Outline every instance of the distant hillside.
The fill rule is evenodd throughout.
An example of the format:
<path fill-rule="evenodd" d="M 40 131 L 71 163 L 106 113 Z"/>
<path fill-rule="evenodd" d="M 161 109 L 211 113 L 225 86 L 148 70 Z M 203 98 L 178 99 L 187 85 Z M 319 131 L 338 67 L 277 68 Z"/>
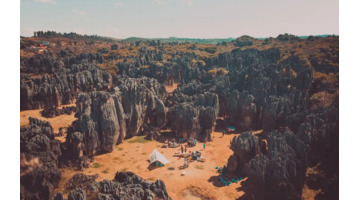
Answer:
<path fill-rule="evenodd" d="M 229 42 L 235 40 L 235 38 L 215 38 L 209 39 L 191 38 L 180 38 L 176 37 L 162 38 L 145 38 L 135 37 L 131 37 L 123 40 L 124 41 L 144 41 L 159 40 L 162 42 L 194 42 L 206 44 L 214 44 L 224 42 Z"/>

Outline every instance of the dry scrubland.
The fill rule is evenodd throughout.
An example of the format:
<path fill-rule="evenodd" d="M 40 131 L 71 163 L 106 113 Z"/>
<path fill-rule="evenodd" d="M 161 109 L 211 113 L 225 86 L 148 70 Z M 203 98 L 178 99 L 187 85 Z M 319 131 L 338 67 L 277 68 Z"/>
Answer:
<path fill-rule="evenodd" d="M 148 64 L 135 68 L 143 74 L 150 74 L 152 65 L 161 66 L 177 66 L 182 54 L 195 54 L 196 58 L 187 62 L 192 70 L 197 67 L 205 69 L 203 78 L 214 78 L 229 75 L 231 67 L 225 66 L 207 66 L 208 62 L 225 52 L 231 52 L 239 47 L 242 51 L 254 49 L 260 50 L 279 49 L 281 53 L 277 65 L 293 56 L 297 56 L 306 67 L 312 67 L 311 90 L 308 91 L 307 103 L 306 107 L 312 110 L 320 108 L 326 109 L 334 106 L 339 96 L 338 84 L 339 80 L 339 73 L 328 73 L 323 69 L 312 66 L 321 66 L 321 60 L 327 60 L 328 64 L 338 69 L 339 65 L 336 53 L 339 49 L 338 44 L 338 38 L 331 37 L 316 39 L 295 40 L 291 39 L 282 41 L 279 39 L 269 38 L 265 40 L 260 40 L 246 36 L 242 36 L 234 41 L 221 44 L 206 44 L 182 43 L 174 44 L 166 43 L 160 46 L 154 46 L 142 43 L 136 46 L 135 42 L 107 41 L 95 41 L 70 39 L 65 37 L 46 38 L 34 37 L 25 39 L 33 42 L 46 40 L 50 42 L 48 52 L 58 55 L 64 50 L 71 56 L 83 53 L 96 53 L 107 48 L 107 52 L 101 53 L 103 61 L 94 64 L 114 76 L 121 73 L 121 66 L 139 61 L 141 49 L 146 47 L 147 51 L 157 52 L 161 51 L 165 52 L 164 57 L 161 61 L 152 61 Z M 151 141 L 143 138 L 146 136 L 134 136 L 115 146 L 113 152 L 96 155 L 90 165 L 81 172 L 72 167 L 61 167 L 62 176 L 59 184 L 55 189 L 55 193 L 62 191 L 66 198 L 69 192 L 65 186 L 71 177 L 77 173 L 83 173 L 87 175 L 98 174 L 97 182 L 105 179 L 113 180 L 116 172 L 121 171 L 131 171 L 144 179 L 154 181 L 159 178 L 164 181 L 167 191 L 172 199 L 253 199 L 249 186 L 247 178 L 239 183 L 224 186 L 219 182 L 215 167 L 220 167 L 227 164 L 230 156 L 235 153 L 230 148 L 230 141 L 240 133 L 226 134 L 223 138 L 221 132 L 212 131 L 212 142 L 208 142 L 204 151 L 201 142 L 195 147 L 189 148 L 190 151 L 201 150 L 205 162 L 191 162 L 189 167 L 185 169 L 180 169 L 183 164 L 183 160 L 173 156 L 181 148 L 161 148 L 162 143 L 155 140 Z M 302 199 L 307 200 L 313 200 L 325 192 L 317 185 L 326 185 L 328 178 L 321 163 L 306 169 L 306 182 L 302 191 Z M 46 118 L 40 115 L 41 109 L 20 111 L 20 127 L 25 127 L 29 125 L 28 117 L 33 117 L 50 122 L 55 134 L 55 138 L 64 144 L 67 136 L 58 137 L 59 128 L 68 128 L 76 119 L 73 112 L 71 115 L 60 115 L 53 118 Z M 149 154 L 155 149 L 159 150 L 170 162 L 167 166 L 154 168 L 148 164 Z M 165 97 L 171 97 L 181 85 L 181 80 L 165 80 Z M 300 73 L 292 69 L 287 71 L 286 67 L 279 69 L 281 75 L 294 81 Z M 28 58 L 45 53 L 21 49 L 21 58 Z M 45 76 L 52 75 L 45 73 L 27 73 L 31 78 L 39 80 Z M 250 82 L 248 73 L 239 78 L 244 85 Z M 25 164 L 39 166 L 39 160 L 34 159 Z M 262 130 L 252 132 L 262 137 Z M 111 46 L 115 43 L 119 46 L 113 50 Z M 180 175 L 183 170 L 188 173 L 184 176 Z M 92 85 L 88 91 L 95 90 Z M 249 111 L 249 105 L 243 109 Z M 217 116 L 220 120 L 225 118 Z M 172 105 L 172 101 L 166 105 Z"/>

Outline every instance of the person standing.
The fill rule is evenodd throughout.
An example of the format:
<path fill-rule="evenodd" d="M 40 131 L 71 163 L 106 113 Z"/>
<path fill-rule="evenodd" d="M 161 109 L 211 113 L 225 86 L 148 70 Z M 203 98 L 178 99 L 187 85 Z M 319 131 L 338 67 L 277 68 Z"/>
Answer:
<path fill-rule="evenodd" d="M 182 144 L 181 146 L 181 152 L 183 155 L 183 149 L 184 151 Z"/>
<path fill-rule="evenodd" d="M 185 153 L 187 153 L 187 146 L 185 146 Z"/>
<path fill-rule="evenodd" d="M 223 138 L 225 134 L 225 130 L 223 130 L 222 132 L 222 136 Z"/>
<path fill-rule="evenodd" d="M 206 147 L 206 143 L 204 142 L 203 147 L 204 151 Z"/>

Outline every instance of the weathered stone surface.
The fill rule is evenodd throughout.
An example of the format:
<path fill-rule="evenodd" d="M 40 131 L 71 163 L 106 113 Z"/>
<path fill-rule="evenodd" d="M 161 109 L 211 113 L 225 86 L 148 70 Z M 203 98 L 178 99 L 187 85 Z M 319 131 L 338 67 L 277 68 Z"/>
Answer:
<path fill-rule="evenodd" d="M 28 199 L 51 199 L 54 195 L 54 190 L 60 180 L 62 175 L 58 168 L 58 158 L 61 156 L 60 143 L 54 139 L 54 135 L 53 130 L 49 122 L 43 121 L 30 117 L 29 120 L 30 123 L 29 127 L 21 128 L 20 133 L 20 170 L 21 174 L 20 179 L 20 183 L 21 199 L 27 200 Z"/>
<path fill-rule="evenodd" d="M 307 164 L 307 152 L 305 144 L 300 140 L 289 130 L 287 129 L 281 132 L 275 131 L 270 132 L 267 138 L 269 148 L 265 157 L 262 153 L 261 153 L 247 163 L 246 166 L 245 171 L 249 178 L 249 180 L 252 184 L 253 193 L 256 199 L 301 199 L 302 189 L 305 183 L 305 179 Z"/>
<path fill-rule="evenodd" d="M 232 139 L 230 148 L 235 153 L 229 158 L 228 163 L 228 168 L 230 172 L 241 171 L 246 163 L 250 160 L 254 158 L 260 151 L 260 148 L 259 141 L 258 137 L 253 135 L 252 132 L 244 132 L 237 136 L 236 136 Z"/>
<path fill-rule="evenodd" d="M 205 93 L 194 96 L 191 100 L 189 97 L 184 96 L 183 103 L 181 103 L 176 106 L 170 111 L 168 119 L 171 123 L 174 128 L 176 136 L 186 139 L 190 137 L 198 139 L 203 141 L 207 141 L 211 140 L 211 133 L 214 128 L 217 115 L 219 111 L 219 104 L 218 95 L 211 93 Z"/>
<path fill-rule="evenodd" d="M 165 185 L 163 181 L 157 180 L 154 182 L 147 181 L 137 176 L 131 172 L 117 172 L 113 181 L 105 180 L 98 182 L 93 184 L 93 191 L 97 192 L 97 198 L 100 199 L 162 199 L 167 200 L 171 199 L 167 193 Z"/>
<path fill-rule="evenodd" d="M 74 106 L 64 106 L 63 108 L 59 109 L 56 107 L 45 108 L 45 109 L 41 111 L 41 115 L 44 117 L 50 118 L 61 115 L 65 114 L 69 115 L 76 111 L 76 107 Z"/>
<path fill-rule="evenodd" d="M 84 92 L 88 92 L 96 90 L 106 90 L 111 86 L 112 78 L 110 74 L 96 66 L 96 64 L 90 63 L 82 63 L 80 64 L 72 65 L 67 68 L 63 68 L 60 72 L 49 75 L 44 75 L 39 78 L 33 77 L 22 72 L 20 86 L 21 103 L 20 110 L 44 108 L 62 105 L 71 103 L 75 98 L 77 93 L 81 91 Z"/>
<path fill-rule="evenodd" d="M 68 196 L 68 200 L 86 200 L 86 195 L 85 191 L 84 191 L 81 189 L 77 189 L 70 191 L 70 192 Z"/>
<path fill-rule="evenodd" d="M 70 190 L 73 190 L 77 188 L 80 188 L 86 191 L 91 189 L 91 185 L 96 182 L 96 180 L 98 177 L 98 175 L 86 175 L 81 173 L 77 173 L 66 183 L 65 187 Z"/>
<path fill-rule="evenodd" d="M 228 116 L 229 114 L 229 123 L 235 126 L 240 130 L 248 130 L 256 128 L 255 123 L 257 119 L 257 113 L 255 101 L 255 97 L 251 95 L 250 95 L 248 91 L 239 92 L 235 89 L 230 95 L 226 101 L 226 105 Z"/>
<path fill-rule="evenodd" d="M 102 91 L 96 92 L 92 92 L 87 94 L 83 93 L 78 96 L 77 103 L 77 111 L 76 116 L 78 120 L 75 125 L 75 131 L 79 132 L 68 133 L 68 144 L 72 147 L 78 147 L 82 144 L 84 145 L 83 154 L 89 156 L 95 155 L 96 153 L 111 152 L 116 144 L 122 142 L 125 137 L 130 137 L 138 135 L 142 132 L 144 127 L 156 127 L 160 128 L 164 126 L 166 121 L 166 109 L 161 99 L 156 95 L 162 92 L 155 80 L 143 78 L 144 79 L 124 79 L 116 89 L 114 92 L 106 92 Z M 77 134 L 77 138 L 75 143 L 71 142 L 72 134 Z"/>

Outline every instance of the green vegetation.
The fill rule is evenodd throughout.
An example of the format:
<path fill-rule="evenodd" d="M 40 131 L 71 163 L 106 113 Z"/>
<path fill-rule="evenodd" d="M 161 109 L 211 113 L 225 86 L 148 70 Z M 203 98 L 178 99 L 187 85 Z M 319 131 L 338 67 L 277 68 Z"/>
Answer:
<path fill-rule="evenodd" d="M 205 169 L 204 168 L 204 166 L 202 165 L 196 165 L 195 168 L 201 170 Z"/>
<path fill-rule="evenodd" d="M 149 141 L 145 139 L 145 136 L 135 136 L 134 138 L 128 141 L 128 143 L 145 143 Z"/>
<path fill-rule="evenodd" d="M 107 169 L 103 170 L 102 173 L 107 174 L 109 171 L 108 167 Z"/>
<path fill-rule="evenodd" d="M 102 165 L 98 163 L 93 163 L 92 167 L 95 168 L 100 168 L 104 165 Z"/>
<path fill-rule="evenodd" d="M 212 76 L 216 76 L 229 74 L 228 73 L 229 71 L 224 68 L 220 67 L 221 68 L 214 68 L 208 71 L 208 74 Z"/>
<path fill-rule="evenodd" d="M 118 147 L 117 149 L 118 151 L 122 151 L 124 149 L 122 147 Z"/>

